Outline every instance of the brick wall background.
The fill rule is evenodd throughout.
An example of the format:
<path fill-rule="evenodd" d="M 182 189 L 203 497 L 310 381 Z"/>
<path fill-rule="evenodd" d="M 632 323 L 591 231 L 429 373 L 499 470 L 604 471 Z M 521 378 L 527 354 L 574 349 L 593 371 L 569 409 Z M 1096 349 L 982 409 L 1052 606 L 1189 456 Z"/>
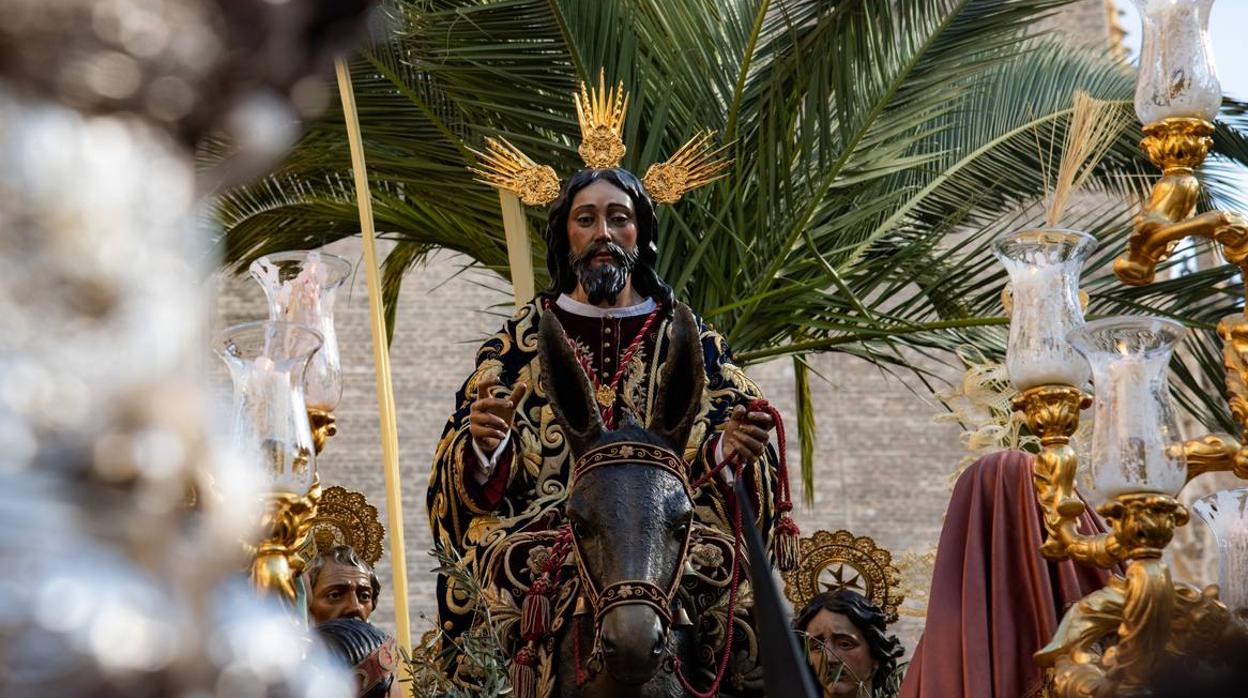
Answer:
<path fill-rule="evenodd" d="M 943 410 L 921 386 L 913 388 L 852 356 L 833 354 L 813 358 L 812 368 L 825 379 L 813 378 L 812 389 L 818 424 L 815 506 L 797 505 L 796 518 L 803 531 L 847 529 L 858 535 L 868 535 L 898 556 L 932 550 L 938 537 L 951 484 L 950 476 L 964 453 L 956 426 L 932 421 Z M 432 626 L 434 582 L 424 499 L 434 448 L 453 405 L 453 394 L 471 370 L 478 341 L 496 330 L 511 310 L 510 287 L 493 276 L 473 270 L 461 273 L 466 260 L 442 253 L 409 274 L 403 287 L 391 356 L 398 417 L 410 606 L 414 636 Z M 361 491 L 386 515 L 366 286 L 359 272 L 340 293 L 337 305 L 337 325 L 344 369 L 344 395 L 337 412 L 339 435 L 330 441 L 318 464 L 322 481 Z M 219 326 L 265 317 L 263 294 L 256 283 L 245 277 L 222 279 L 216 321 Z M 1081 0 L 1047 22 L 1044 28 L 1059 27 L 1072 41 L 1104 41 L 1107 15 L 1103 0 Z M 792 362 L 787 359 L 750 367 L 748 371 L 793 425 L 795 401 Z M 387 553 L 378 567 L 384 590 L 374 621 L 389 628 L 393 623 L 390 558 Z M 921 618 L 904 617 L 895 628 L 910 649 L 922 628 Z M 326 249 L 359 264 L 361 256 L 358 240 L 344 240 Z M 213 374 L 224 396 L 228 379 L 223 368 L 214 364 Z M 796 461 L 798 450 L 795 425 L 788 445 Z M 939 376 L 958 377 L 960 370 L 935 367 Z"/>

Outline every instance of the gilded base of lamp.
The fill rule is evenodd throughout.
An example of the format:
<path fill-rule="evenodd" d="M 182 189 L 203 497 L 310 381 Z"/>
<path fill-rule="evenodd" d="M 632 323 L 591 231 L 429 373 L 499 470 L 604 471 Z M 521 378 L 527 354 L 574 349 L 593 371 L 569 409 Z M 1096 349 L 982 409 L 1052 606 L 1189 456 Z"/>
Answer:
<path fill-rule="evenodd" d="M 1140 143 L 1141 148 L 1147 155 L 1152 163 L 1164 172 L 1179 168 L 1191 170 L 1203 163 L 1213 143 L 1212 138 L 1215 128 L 1211 122 L 1197 118 L 1178 117 L 1166 119 L 1147 125 L 1143 129 L 1145 136 Z"/>
<path fill-rule="evenodd" d="M 1134 493 L 1121 495 L 1097 509 L 1110 523 L 1120 559 L 1140 560 L 1160 558 L 1165 547 L 1171 542 L 1175 528 L 1186 524 L 1190 518 L 1188 510 L 1174 496 L 1152 493 Z"/>
<path fill-rule="evenodd" d="M 1115 698 L 1121 696 L 1147 695 L 1151 683 L 1160 671 L 1181 671 L 1195 677 L 1202 670 L 1239 666 L 1248 647 L 1248 624 L 1241 613 L 1232 613 L 1219 599 L 1216 584 L 1200 589 L 1189 585 L 1172 583 L 1167 566 L 1159 559 L 1132 561 L 1124 577 L 1115 577 L 1102 589 L 1087 596 L 1066 612 L 1052 641 L 1034 656 L 1040 666 L 1053 669 L 1054 695 L 1063 698 Z"/>
<path fill-rule="evenodd" d="M 336 419 L 332 412 L 315 408 L 308 408 L 308 416 L 313 438 L 313 446 L 317 455 L 321 454 L 327 441 L 337 434 Z"/>
<path fill-rule="evenodd" d="M 303 561 L 296 553 L 308 534 L 321 494 L 321 488 L 318 480 L 312 484 L 307 493 L 303 495 L 281 492 L 270 493 L 267 497 L 260 528 L 263 538 L 255 548 L 251 572 L 252 583 L 261 594 L 274 595 L 292 604 L 296 599 L 294 577 L 302 570 Z"/>
<path fill-rule="evenodd" d="M 1126 253 L 1115 260 L 1113 269 L 1120 280 L 1131 285 L 1146 285 L 1154 280 L 1157 265 L 1164 260 L 1179 241 L 1190 236 L 1204 237 L 1219 243 L 1227 260 L 1242 267 L 1248 264 L 1248 220 L 1236 213 L 1213 211 L 1193 216 L 1200 193 L 1200 184 L 1192 171 L 1204 161 L 1212 144 L 1213 124 L 1200 119 L 1173 118 L 1146 125 L 1141 146 L 1153 163 L 1163 171 L 1163 176 L 1154 186 L 1147 204 L 1136 220 Z"/>
<path fill-rule="evenodd" d="M 1013 399 L 1013 408 L 1026 414 L 1028 429 L 1040 439 L 1042 447 L 1033 470 L 1033 482 L 1044 517 L 1046 539 L 1041 548 L 1042 555 L 1054 560 L 1070 559 L 1103 567 L 1109 567 L 1122 559 L 1122 552 L 1112 534 L 1088 535 L 1079 531 L 1079 520 L 1086 508 L 1075 489 L 1077 457 L 1069 442 L 1078 427 L 1080 411 L 1090 406 L 1091 397 L 1077 388 L 1064 385 L 1044 385 L 1027 389 Z"/>

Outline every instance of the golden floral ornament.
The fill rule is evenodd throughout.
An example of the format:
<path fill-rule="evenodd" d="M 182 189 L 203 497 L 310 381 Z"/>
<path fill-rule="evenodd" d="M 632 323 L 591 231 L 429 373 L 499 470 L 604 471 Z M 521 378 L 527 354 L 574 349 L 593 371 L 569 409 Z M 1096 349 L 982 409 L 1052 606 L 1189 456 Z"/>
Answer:
<path fill-rule="evenodd" d="M 311 560 L 317 554 L 342 545 L 350 546 L 363 560 L 375 566 L 383 555 L 385 530 L 380 520 L 378 509 L 361 493 L 338 486 L 332 486 L 324 489 L 315 514 L 310 521 L 310 534 L 298 553 L 304 560 Z"/>
<path fill-rule="evenodd" d="M 724 562 L 724 557 L 722 551 L 719 547 L 703 543 L 699 543 L 691 546 L 690 553 L 690 559 L 693 565 L 698 568 L 709 568 L 713 569 L 721 567 Z"/>
<path fill-rule="evenodd" d="M 616 396 L 616 391 L 609 385 L 600 385 L 596 391 L 596 402 L 603 408 L 608 408 L 614 404 Z"/>
<path fill-rule="evenodd" d="M 627 150 L 621 134 L 629 99 L 621 80 L 614 89 L 608 91 L 605 87 L 605 71 L 600 71 L 598 89 L 590 89 L 582 82 L 580 92 L 573 95 L 582 139 L 578 152 L 589 168 L 618 168 Z"/>
<path fill-rule="evenodd" d="M 686 192 L 725 177 L 732 160 L 723 157 L 728 145 L 712 148 L 711 141 L 714 131 L 706 131 L 696 135 L 688 141 L 667 161 L 651 165 L 642 179 L 645 187 L 655 201 L 662 204 L 673 204 L 680 200 Z"/>
<path fill-rule="evenodd" d="M 516 194 L 524 204 L 532 206 L 544 206 L 558 198 L 560 187 L 559 179 L 551 166 L 539 165 L 504 138 L 486 138 L 486 152 L 471 150 L 480 160 L 481 166 L 469 169 L 478 176 L 478 181 Z"/>
<path fill-rule="evenodd" d="M 892 562 L 892 555 L 888 550 L 878 547 L 872 538 L 864 536 L 856 537 L 850 531 L 840 530 L 833 532 L 818 530 L 812 536 L 799 539 L 801 563 L 796 569 L 781 572 L 785 587 L 785 594 L 797 610 L 803 607 L 820 593 L 845 589 L 860 593 L 884 612 L 886 622 L 892 623 L 898 619 L 898 608 L 903 601 L 900 572 Z"/>

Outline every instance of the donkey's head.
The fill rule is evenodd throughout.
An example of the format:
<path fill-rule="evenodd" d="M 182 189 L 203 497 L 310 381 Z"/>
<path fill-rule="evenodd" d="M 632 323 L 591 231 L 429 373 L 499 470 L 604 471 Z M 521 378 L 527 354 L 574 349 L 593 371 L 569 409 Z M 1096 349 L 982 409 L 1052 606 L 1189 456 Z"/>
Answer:
<path fill-rule="evenodd" d="M 607 669 L 616 682 L 642 684 L 654 676 L 662 659 L 671 622 L 672 602 L 684 562 L 693 510 L 682 454 L 700 407 L 705 376 L 698 330 L 689 310 L 678 306 L 672 326 L 671 346 L 657 385 L 649 387 L 657 397 L 648 424 L 644 429 L 629 417 L 615 432 L 606 430 L 589 381 L 553 312 L 544 314 L 541 325 L 542 386 L 576 458 L 566 513 L 572 524 L 583 589 L 592 605 Z"/>

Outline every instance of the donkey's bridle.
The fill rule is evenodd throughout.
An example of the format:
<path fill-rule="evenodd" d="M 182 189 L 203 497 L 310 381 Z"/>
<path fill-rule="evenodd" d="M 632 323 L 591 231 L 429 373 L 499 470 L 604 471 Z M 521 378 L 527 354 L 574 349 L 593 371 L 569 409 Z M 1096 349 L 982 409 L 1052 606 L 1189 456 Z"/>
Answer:
<path fill-rule="evenodd" d="M 628 580 L 616 582 L 600 589 L 597 582 L 586 567 L 578 539 L 574 530 L 571 538 L 576 554 L 578 570 L 588 600 L 594 611 L 596 629 L 607 612 L 616 607 L 627 605 L 645 605 L 651 607 L 663 620 L 665 628 L 670 627 L 673 600 L 678 588 L 689 547 L 692 526 L 686 532 L 671 580 L 666 589 L 646 580 Z M 687 464 L 675 451 L 655 445 L 639 442 L 623 441 L 606 444 L 589 450 L 577 459 L 573 468 L 573 481 L 590 471 L 603 466 L 625 464 L 660 468 L 672 474 L 678 479 L 692 504 L 693 492 L 687 476 Z"/>

